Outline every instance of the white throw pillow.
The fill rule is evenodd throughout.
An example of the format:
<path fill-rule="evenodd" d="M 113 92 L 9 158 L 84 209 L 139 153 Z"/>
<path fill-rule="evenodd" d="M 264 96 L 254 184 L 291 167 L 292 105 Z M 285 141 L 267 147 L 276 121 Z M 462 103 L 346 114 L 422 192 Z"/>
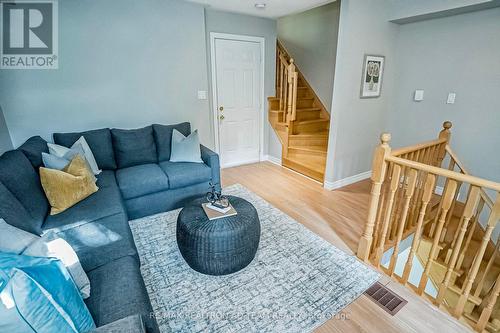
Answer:
<path fill-rule="evenodd" d="M 31 244 L 39 239 L 40 237 L 13 226 L 9 224 L 2 219 L 0 219 L 0 251 L 10 253 L 20 254 Z"/>
<path fill-rule="evenodd" d="M 97 163 L 91 149 L 83 136 L 82 136 L 72 145 L 71 149 L 76 147 L 81 147 L 83 151 L 85 156 L 84 156 L 88 163 L 94 175 L 98 175 L 101 171 L 98 167 Z M 70 150 L 70 148 L 65 147 L 57 144 L 47 143 L 49 149 L 49 153 L 58 157 L 63 158 Z"/>
<path fill-rule="evenodd" d="M 70 245 L 63 239 L 58 237 L 54 232 L 48 232 L 27 247 L 22 253 L 23 255 L 41 257 L 54 257 L 60 260 L 68 270 L 75 283 L 80 291 L 81 295 L 85 299 L 90 296 L 90 282 L 80 263 L 77 255 Z"/>

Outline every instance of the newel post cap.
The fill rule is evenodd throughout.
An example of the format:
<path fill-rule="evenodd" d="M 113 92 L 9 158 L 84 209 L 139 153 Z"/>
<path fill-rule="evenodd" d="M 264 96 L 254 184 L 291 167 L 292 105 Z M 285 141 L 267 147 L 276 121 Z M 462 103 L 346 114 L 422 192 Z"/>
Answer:
<path fill-rule="evenodd" d="M 391 139 L 391 134 L 389 133 L 382 133 L 380 137 L 380 140 L 383 145 L 387 145 Z"/>

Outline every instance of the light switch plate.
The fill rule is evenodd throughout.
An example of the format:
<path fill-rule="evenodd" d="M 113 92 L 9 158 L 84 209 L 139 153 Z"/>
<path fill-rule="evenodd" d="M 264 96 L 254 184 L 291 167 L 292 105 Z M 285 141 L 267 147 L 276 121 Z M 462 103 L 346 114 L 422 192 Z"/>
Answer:
<path fill-rule="evenodd" d="M 207 98 L 207 91 L 198 91 L 197 94 L 199 100 L 206 100 Z"/>
<path fill-rule="evenodd" d="M 414 101 L 419 102 L 423 100 L 424 96 L 424 90 L 415 90 L 414 97 Z"/>
<path fill-rule="evenodd" d="M 456 93 L 449 93 L 447 98 L 447 102 L 445 103 L 450 104 L 454 104 L 455 102 L 456 97 Z"/>

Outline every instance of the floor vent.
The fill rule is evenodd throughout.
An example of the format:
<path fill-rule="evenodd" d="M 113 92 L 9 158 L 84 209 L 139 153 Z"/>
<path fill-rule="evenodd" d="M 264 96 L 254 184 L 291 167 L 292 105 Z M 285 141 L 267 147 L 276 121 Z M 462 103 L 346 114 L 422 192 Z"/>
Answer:
<path fill-rule="evenodd" d="M 408 302 L 390 290 L 380 283 L 376 282 L 364 293 L 387 312 L 393 316 Z"/>

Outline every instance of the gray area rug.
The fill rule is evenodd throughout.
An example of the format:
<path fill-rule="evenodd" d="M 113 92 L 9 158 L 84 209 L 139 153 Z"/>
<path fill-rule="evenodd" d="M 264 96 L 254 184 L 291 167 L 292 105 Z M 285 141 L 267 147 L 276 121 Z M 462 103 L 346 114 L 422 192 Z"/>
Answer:
<path fill-rule="evenodd" d="M 224 193 L 241 197 L 252 203 L 258 211 L 262 229 L 260 246 L 253 262 L 243 270 L 233 274 L 219 277 L 203 275 L 193 270 L 186 264 L 177 247 L 175 233 L 178 210 L 147 217 L 130 222 L 142 265 L 141 269 L 161 332 L 281 332 L 308 332 L 319 326 L 352 302 L 379 278 L 379 274 L 361 263 L 356 258 L 341 251 L 241 185 L 234 185 L 225 189 Z"/>

